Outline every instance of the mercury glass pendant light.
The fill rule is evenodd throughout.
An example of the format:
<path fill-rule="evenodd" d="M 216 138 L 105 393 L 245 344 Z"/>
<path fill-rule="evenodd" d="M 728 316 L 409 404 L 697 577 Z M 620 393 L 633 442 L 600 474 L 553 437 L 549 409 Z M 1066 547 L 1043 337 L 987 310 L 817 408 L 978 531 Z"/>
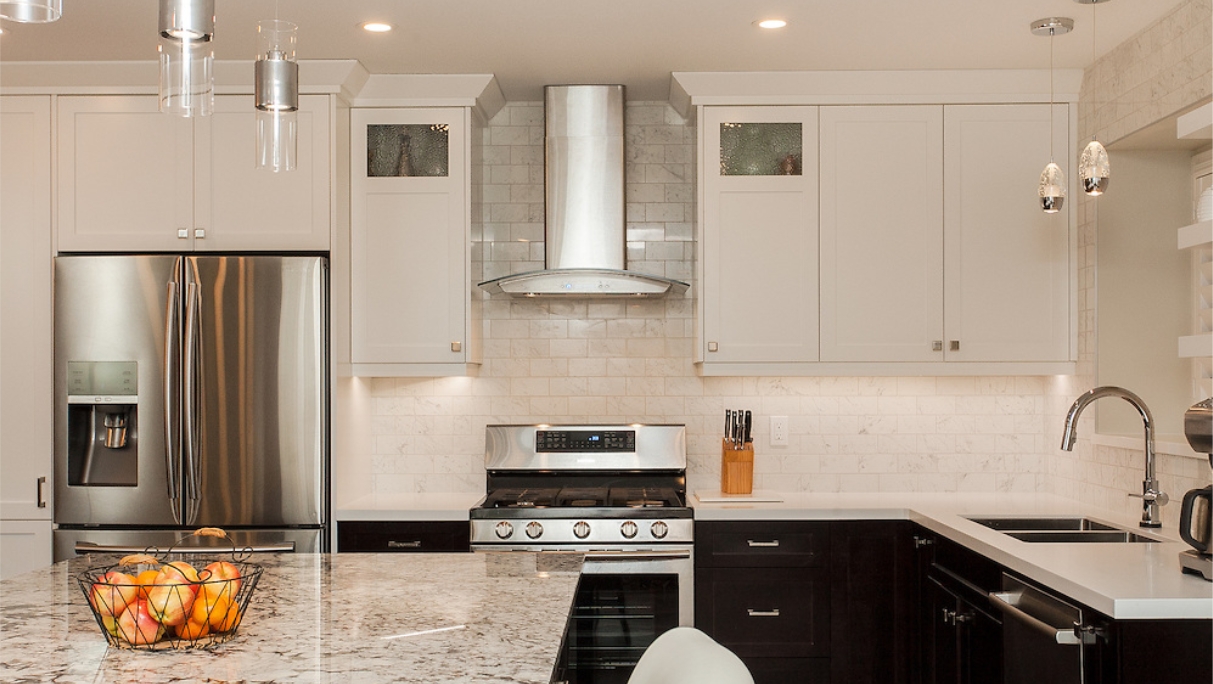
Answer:
<path fill-rule="evenodd" d="M 297 142 L 297 113 L 299 105 L 299 70 L 296 58 L 297 26 L 293 22 L 274 20 L 258 22 L 258 53 L 255 65 L 256 144 L 256 167 L 269 169 L 275 172 L 294 170 L 296 166 Z"/>
<path fill-rule="evenodd" d="M 1063 171 L 1053 160 L 1054 141 L 1052 121 L 1052 115 L 1054 94 L 1053 81 L 1053 37 L 1058 34 L 1064 34 L 1073 30 L 1073 19 L 1061 17 L 1051 17 L 1031 22 L 1030 29 L 1034 35 L 1046 36 L 1050 37 L 1050 124 L 1050 161 L 1042 172 L 1039 180 L 1038 191 L 1042 210 L 1046 213 L 1057 213 L 1063 208 L 1066 195 L 1066 179 Z"/>
<path fill-rule="evenodd" d="M 161 111 L 186 117 L 211 115 L 214 107 L 213 42 L 215 19 L 214 0 L 159 0 L 159 53 L 160 69 L 159 94 Z"/>
<path fill-rule="evenodd" d="M 20 23 L 48 23 L 58 20 L 62 14 L 62 0 L 0 0 L 0 18 Z"/>
<path fill-rule="evenodd" d="M 1107 151 L 1094 135 L 1091 140 L 1086 146 L 1080 156 L 1079 163 L 1079 172 L 1083 190 L 1088 196 L 1098 196 L 1104 193 L 1108 186 L 1110 178 L 1110 163 Z M 1095 25 L 1095 5 L 1110 0 L 1073 0 L 1078 3 L 1092 5 L 1092 65 L 1094 65 L 1097 55 Z"/>

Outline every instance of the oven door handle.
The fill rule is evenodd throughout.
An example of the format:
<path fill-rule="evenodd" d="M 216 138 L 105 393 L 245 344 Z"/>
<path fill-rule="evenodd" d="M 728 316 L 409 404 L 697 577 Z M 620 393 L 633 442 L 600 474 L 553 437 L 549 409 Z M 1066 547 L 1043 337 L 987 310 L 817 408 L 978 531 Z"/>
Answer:
<path fill-rule="evenodd" d="M 586 562 L 611 561 L 660 560 L 670 560 L 691 559 L 691 552 L 685 550 L 675 551 L 654 550 L 656 551 L 605 551 L 585 552 L 584 557 Z"/>

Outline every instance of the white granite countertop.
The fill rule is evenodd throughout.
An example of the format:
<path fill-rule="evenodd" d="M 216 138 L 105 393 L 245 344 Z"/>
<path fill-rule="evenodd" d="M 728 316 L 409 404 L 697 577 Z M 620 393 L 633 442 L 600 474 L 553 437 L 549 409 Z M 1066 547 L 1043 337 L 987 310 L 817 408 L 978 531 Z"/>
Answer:
<path fill-rule="evenodd" d="M 1178 553 L 1191 547 L 1179 541 L 1175 529 L 1147 530 L 1137 527 L 1137 521 L 1056 496 L 1036 494 L 878 493 L 777 493 L 757 491 L 758 498 L 779 498 L 779 502 L 748 502 L 739 497 L 726 503 L 704 503 L 699 499 L 716 500 L 718 492 L 698 492 L 689 498 L 697 520 L 910 520 L 986 556 L 1008 568 L 1117 619 L 1213 618 L 1213 583 L 1180 571 Z M 1028 543 L 968 520 L 965 516 L 1054 516 L 1081 516 L 1114 524 L 1128 530 L 1165 540 L 1157 543 Z"/>
<path fill-rule="evenodd" d="M 338 521 L 469 521 L 469 510 L 485 497 L 484 493 L 411 493 L 407 494 L 371 494 L 333 507 L 333 519 Z"/>
<path fill-rule="evenodd" d="M 112 557 L 78 558 L 0 582 L 0 681 L 81 682 L 279 681 L 353 684 L 386 682 L 547 683 L 553 670 L 580 569 L 579 565 L 547 567 L 550 558 L 528 553 L 472 554 L 287 554 L 258 556 L 253 561 L 266 567 L 236 637 L 212 651 L 141 651 L 108 647 L 74 577 L 86 567 L 114 562 Z"/>

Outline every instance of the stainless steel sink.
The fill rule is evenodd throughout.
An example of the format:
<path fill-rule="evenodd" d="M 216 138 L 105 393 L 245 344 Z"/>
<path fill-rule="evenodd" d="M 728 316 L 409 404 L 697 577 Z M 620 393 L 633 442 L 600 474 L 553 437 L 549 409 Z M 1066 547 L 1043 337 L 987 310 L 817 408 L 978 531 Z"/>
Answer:
<path fill-rule="evenodd" d="M 1001 531 L 1047 531 L 1090 530 L 1114 530 L 1119 529 L 1114 526 L 1081 517 L 970 517 L 969 520 L 990 528 Z"/>
<path fill-rule="evenodd" d="M 1006 532 L 1007 535 L 1025 542 L 1038 543 L 1144 543 L 1157 542 L 1158 540 L 1131 532 L 1122 530 L 1099 530 L 1097 531 L 1014 531 Z"/>
<path fill-rule="evenodd" d="M 1160 541 L 1159 540 L 1105 523 L 1078 516 L 1064 517 L 968 517 L 969 520 L 998 531 L 1016 539 L 1031 543 L 1147 543 Z"/>

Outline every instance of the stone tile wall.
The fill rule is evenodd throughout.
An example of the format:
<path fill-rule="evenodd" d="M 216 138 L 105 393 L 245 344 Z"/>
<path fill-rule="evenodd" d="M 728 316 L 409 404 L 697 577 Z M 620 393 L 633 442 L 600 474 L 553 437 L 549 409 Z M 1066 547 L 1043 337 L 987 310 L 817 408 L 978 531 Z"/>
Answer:
<path fill-rule="evenodd" d="M 1213 96 L 1213 0 L 1190 0 L 1104 55 L 1085 72 L 1079 106 L 1079 151 L 1094 134 L 1106 145 Z M 1126 492 L 1140 492 L 1144 469 L 1144 451 L 1094 445 L 1088 437 L 1094 430 L 1093 411 L 1080 420 L 1080 438 L 1072 456 L 1061 451 L 1052 462 L 1056 492 L 1112 509 L 1139 510 L 1140 500 L 1127 498 Z M 1079 200 L 1079 366 L 1074 391 L 1050 411 L 1055 415 L 1064 415 L 1066 401 L 1095 385 L 1095 316 L 1096 226 L 1094 206 L 1097 200 L 1073 192 Z M 1160 453 L 1156 467 L 1162 489 L 1176 499 L 1186 490 L 1210 483 L 1208 461 Z M 1178 502 L 1163 508 L 1164 522 L 1170 527 L 1178 523 Z"/>

